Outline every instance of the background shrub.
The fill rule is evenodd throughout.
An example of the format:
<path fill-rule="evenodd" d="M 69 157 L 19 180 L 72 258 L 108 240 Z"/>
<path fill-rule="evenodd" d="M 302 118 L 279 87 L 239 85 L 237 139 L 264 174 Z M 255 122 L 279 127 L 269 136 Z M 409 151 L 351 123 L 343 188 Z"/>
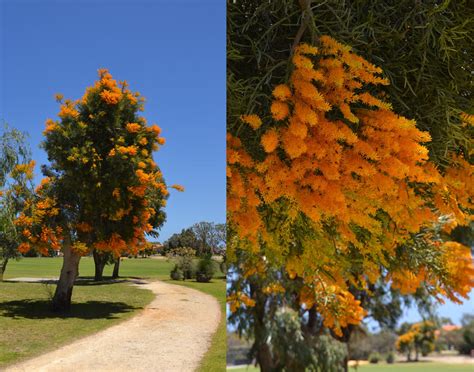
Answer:
<path fill-rule="evenodd" d="M 215 265 L 213 261 L 210 257 L 206 257 L 208 258 L 204 258 L 200 259 L 196 272 L 196 280 L 199 282 L 208 282 L 213 278 L 215 271 Z"/>
<path fill-rule="evenodd" d="M 373 364 L 377 364 L 382 358 L 380 354 L 376 352 L 371 354 L 370 354 L 368 359 L 369 363 Z"/>
<path fill-rule="evenodd" d="M 393 364 L 395 361 L 395 354 L 392 352 L 391 352 L 387 354 L 386 358 L 386 362 L 389 364 Z"/>
<path fill-rule="evenodd" d="M 184 277 L 183 272 L 178 266 L 179 265 L 175 265 L 175 266 L 170 273 L 170 276 L 172 280 L 183 280 Z"/>

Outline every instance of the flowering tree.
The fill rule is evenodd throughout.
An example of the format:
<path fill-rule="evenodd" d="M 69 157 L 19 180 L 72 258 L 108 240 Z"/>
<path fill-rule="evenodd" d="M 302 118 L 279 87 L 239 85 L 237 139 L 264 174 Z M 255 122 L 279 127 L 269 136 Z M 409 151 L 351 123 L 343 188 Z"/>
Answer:
<path fill-rule="evenodd" d="M 410 361 L 412 352 L 415 351 L 415 360 L 418 362 L 420 351 L 424 357 L 434 350 L 435 333 L 436 329 L 435 325 L 429 321 L 423 321 L 425 322 L 416 323 L 410 326 L 410 328 L 399 336 L 396 342 L 396 346 L 398 351 L 407 355 L 407 361 Z"/>
<path fill-rule="evenodd" d="M 87 89 L 83 97 L 76 101 L 65 99 L 59 94 L 56 98 L 61 104 L 58 121 L 47 119 L 43 146 L 52 165 L 43 167 L 44 179 L 36 190 L 35 198 L 27 206 L 16 222 L 23 230 L 24 241 L 19 248 L 21 253 L 33 248 L 44 254 L 49 247 L 63 251 L 64 261 L 60 277 L 53 300 L 53 309 L 65 310 L 70 307 L 73 285 L 77 277 L 80 258 L 94 250 L 100 252 L 109 252 L 118 257 L 125 252 L 137 252 L 145 245 L 145 234 L 153 233 L 163 224 L 165 217 L 163 210 L 168 192 L 162 175 L 151 154 L 165 143 L 160 134 L 161 130 L 156 124 L 148 126 L 145 118 L 139 115 L 143 108 L 144 99 L 140 95 L 129 90 L 126 82 L 117 83 L 106 69 L 100 69 L 99 74 L 100 80 Z"/>
<path fill-rule="evenodd" d="M 295 9 L 294 2 L 255 6 L 244 1 L 231 5 L 230 32 L 245 23 L 245 32 L 231 37 L 230 52 L 228 171 L 229 259 L 240 273 L 229 294 L 230 307 L 239 314 L 239 321 L 254 330 L 258 361 L 263 371 L 279 367 L 270 347 L 264 322 L 269 303 L 292 303 L 299 309 L 305 328 L 329 329 L 336 338 L 347 341 L 351 328 L 359 323 L 366 313 L 366 299 L 372 297 L 374 284 L 382 281 L 404 294 L 412 294 L 422 287 L 432 296 L 445 296 L 455 301 L 466 296 L 472 287 L 474 271 L 470 249 L 456 242 L 445 243 L 442 235 L 435 226 L 468 223 L 472 209 L 473 168 L 465 158 L 470 154 L 463 139 L 454 147 L 452 136 L 441 161 L 430 162 L 428 147 L 432 135 L 418 129 L 415 122 L 397 114 L 390 101 L 400 103 L 382 70 L 328 36 L 316 37 L 318 20 L 311 18 L 312 9 L 304 7 L 301 26 L 293 35 L 289 32 L 275 13 L 291 19 Z M 465 97 L 458 99 L 456 130 L 468 136 L 459 114 Z M 299 43 L 306 26 L 311 32 L 306 39 L 312 43 Z M 442 131 L 437 126 L 432 132 L 438 137 Z M 293 46 L 288 52 L 288 39 L 293 37 Z M 271 31 L 261 31 L 265 21 Z M 248 63 L 255 53 L 256 64 Z M 460 266 L 454 265 L 456 255 L 460 260 Z"/>

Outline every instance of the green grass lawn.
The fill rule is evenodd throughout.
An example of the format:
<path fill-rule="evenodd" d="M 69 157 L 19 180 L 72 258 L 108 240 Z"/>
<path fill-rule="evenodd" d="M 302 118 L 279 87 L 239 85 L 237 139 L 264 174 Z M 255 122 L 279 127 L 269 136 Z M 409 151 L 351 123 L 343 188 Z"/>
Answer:
<path fill-rule="evenodd" d="M 134 311 L 141 309 L 153 299 L 153 295 L 150 291 L 131 286 L 125 283 L 76 285 L 73 294 L 73 312 L 66 318 L 58 317 L 48 311 L 48 300 L 55 286 L 32 283 L 13 283 L 5 282 L 0 284 L 0 369 L 7 364 L 52 350 L 75 339 L 105 328 L 132 315 Z M 169 280 L 169 273 L 174 265 L 166 260 L 152 259 L 124 259 L 121 264 L 120 277 L 138 277 L 152 280 L 159 279 L 175 284 L 184 285 L 212 295 L 219 301 L 222 311 L 222 318 L 218 329 L 213 338 L 211 346 L 200 365 L 200 371 L 220 372 L 225 370 L 226 340 L 225 305 L 225 281 L 220 272 L 210 283 L 199 283 L 192 281 L 178 282 Z M 58 277 L 62 262 L 61 258 L 43 257 L 45 258 L 24 258 L 18 261 L 10 261 L 5 274 L 5 279 L 19 277 L 40 277 L 49 278 Z M 89 257 L 81 258 L 80 277 L 92 277 L 94 273 L 93 259 Z M 107 266 L 104 272 L 105 279 L 112 274 L 112 266 Z"/>
<path fill-rule="evenodd" d="M 469 372 L 467 371 L 474 372 L 474 365 L 452 364 L 439 363 L 429 362 L 418 362 L 416 363 L 399 363 L 391 364 L 369 365 L 360 366 L 357 371 L 362 372 L 395 372 L 399 371 L 416 372 Z M 354 368 L 350 368 L 349 372 L 350 371 L 356 371 Z"/>
<path fill-rule="evenodd" d="M 398 363 L 389 365 L 387 364 L 369 365 L 359 366 L 357 370 L 358 372 L 396 372 L 400 371 L 415 372 L 463 372 L 474 371 L 474 365 L 450 364 L 426 362 L 419 362 L 417 363 Z M 251 366 L 247 367 L 233 368 L 228 369 L 229 372 L 259 372 L 261 369 Z M 349 368 L 349 371 L 357 371 L 353 368 Z"/>

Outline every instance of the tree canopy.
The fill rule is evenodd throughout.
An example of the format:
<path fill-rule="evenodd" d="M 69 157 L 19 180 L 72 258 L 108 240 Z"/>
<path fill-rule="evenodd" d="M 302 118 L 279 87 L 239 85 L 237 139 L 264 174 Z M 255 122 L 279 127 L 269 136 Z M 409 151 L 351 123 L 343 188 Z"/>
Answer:
<path fill-rule="evenodd" d="M 113 253 L 116 257 L 125 252 L 136 252 L 144 246 L 146 234 L 155 234 L 164 221 L 165 215 L 163 209 L 169 192 L 160 171 L 151 154 L 164 144 L 160 128 L 155 124 L 148 126 L 145 118 L 139 114 L 144 108 L 144 98 L 137 92 L 132 92 L 125 81 L 117 83 L 106 69 L 100 69 L 98 82 L 86 89 L 84 96 L 76 101 L 65 99 L 59 94 L 55 97 L 61 105 L 57 120 L 47 119 L 44 133 L 45 139 L 42 145 L 47 152 L 50 165 L 42 167 L 45 177 L 36 190 L 35 198 L 29 203 L 16 221 L 23 229 L 24 242 L 19 247 L 21 253 L 33 248 L 45 254 L 49 246 L 57 250 L 63 249 L 65 256 L 64 274 L 69 276 L 69 283 L 61 299 L 60 287 L 64 282 L 60 281 L 55 297 L 55 303 L 61 303 L 60 307 L 67 307 L 70 303 L 71 288 L 77 274 L 77 267 L 80 257 L 94 250 Z M 65 268 L 70 263 L 74 268 Z"/>

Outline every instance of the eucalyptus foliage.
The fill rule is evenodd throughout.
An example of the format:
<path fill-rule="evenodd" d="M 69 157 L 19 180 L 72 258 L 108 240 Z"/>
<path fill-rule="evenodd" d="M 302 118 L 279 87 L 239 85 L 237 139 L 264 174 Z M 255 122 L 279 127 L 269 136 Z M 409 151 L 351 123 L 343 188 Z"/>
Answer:
<path fill-rule="evenodd" d="M 27 137 L 25 133 L 11 127 L 4 123 L 0 128 L 0 280 L 2 279 L 9 259 L 19 257 L 17 249 L 19 243 L 18 232 L 14 220 L 22 207 L 22 196 L 14 192 L 11 174 L 18 165 L 29 163 L 31 157 L 30 150 L 26 142 Z M 20 181 L 24 184 L 21 190 L 27 190 L 32 188 L 31 181 L 23 177 Z"/>

